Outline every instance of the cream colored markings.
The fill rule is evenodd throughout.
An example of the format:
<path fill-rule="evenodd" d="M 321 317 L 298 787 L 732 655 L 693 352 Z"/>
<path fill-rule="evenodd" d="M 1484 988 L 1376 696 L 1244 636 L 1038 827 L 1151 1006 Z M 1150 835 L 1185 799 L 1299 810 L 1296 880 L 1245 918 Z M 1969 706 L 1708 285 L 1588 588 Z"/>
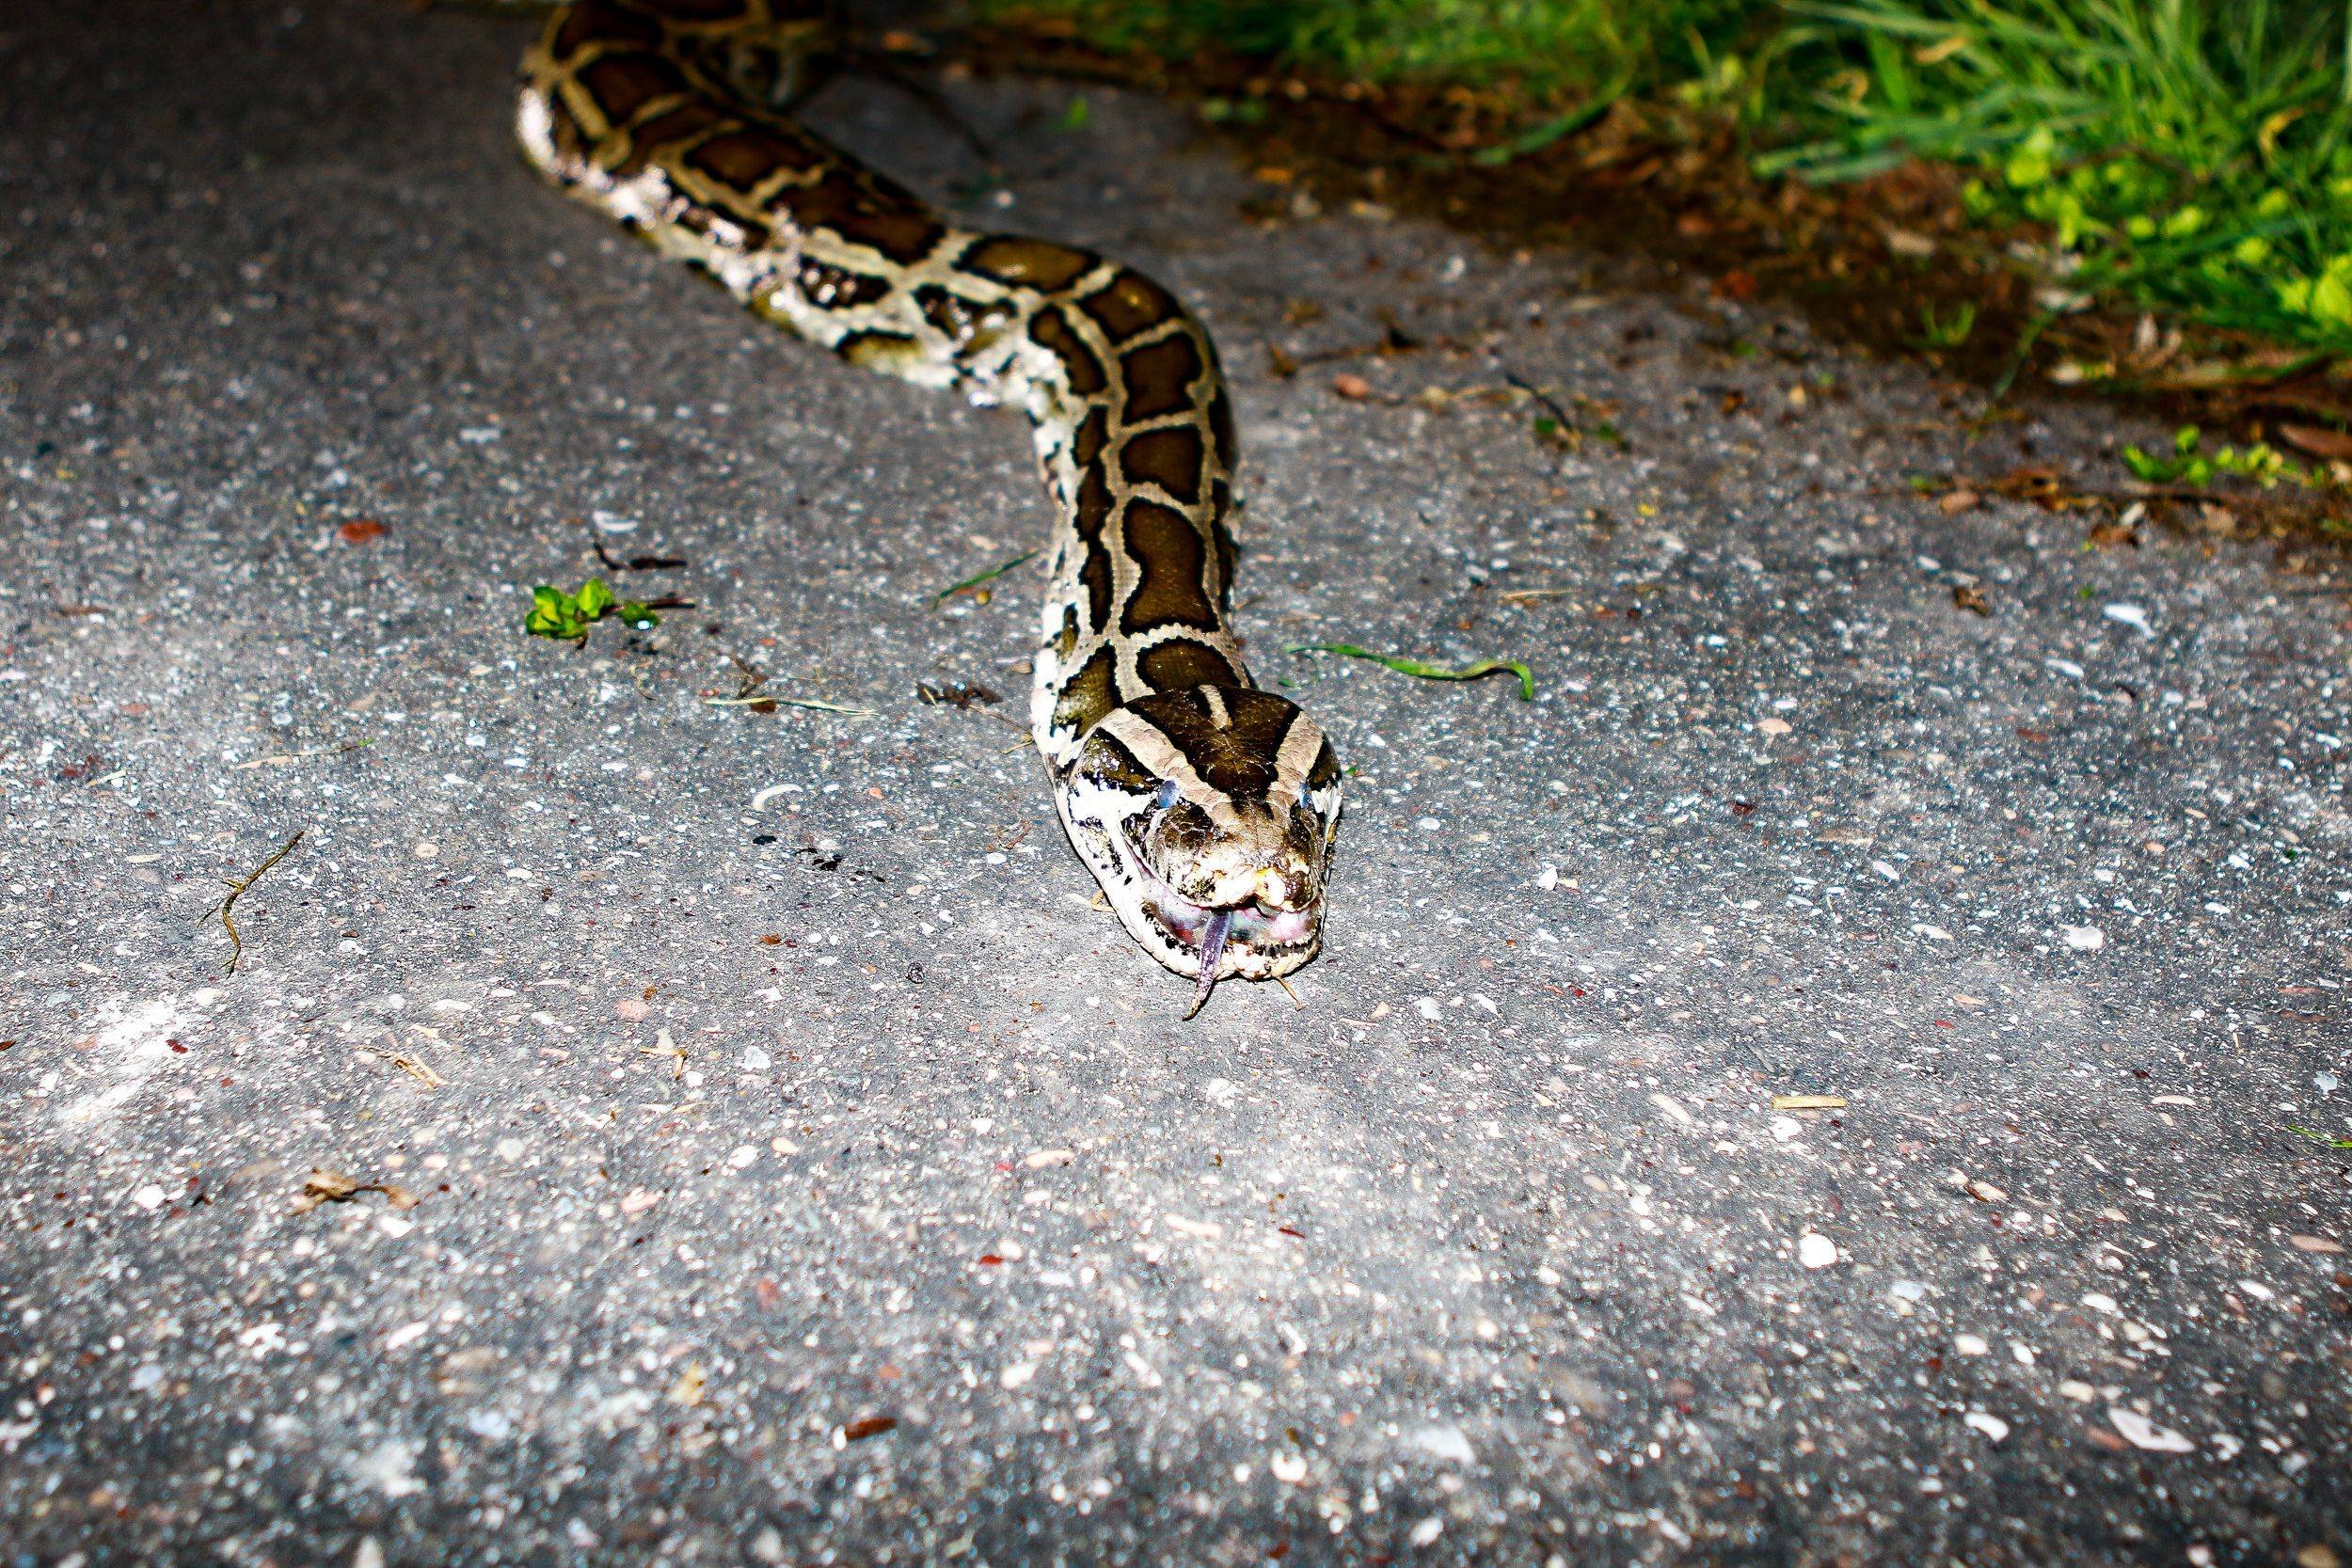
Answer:
<path fill-rule="evenodd" d="M 1276 780 L 1269 791 L 1269 800 L 1278 811 L 1297 803 L 1305 790 L 1307 779 L 1326 740 L 1316 725 L 1295 721 L 1285 735 L 1276 758 Z"/>
<path fill-rule="evenodd" d="M 1113 711 L 1100 725 L 1104 733 L 1120 741 L 1150 774 L 1175 782 L 1183 797 L 1204 809 L 1216 826 L 1229 830 L 1239 827 L 1239 816 L 1232 799 L 1201 779 L 1192 760 L 1161 729 L 1129 708 Z"/>

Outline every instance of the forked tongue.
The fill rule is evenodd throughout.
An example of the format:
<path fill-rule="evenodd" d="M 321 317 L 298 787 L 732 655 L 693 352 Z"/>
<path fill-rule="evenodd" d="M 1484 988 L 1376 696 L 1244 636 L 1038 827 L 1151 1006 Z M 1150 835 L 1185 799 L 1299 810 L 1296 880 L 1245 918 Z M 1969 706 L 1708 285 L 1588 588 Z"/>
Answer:
<path fill-rule="evenodd" d="M 1216 982 L 1221 957 L 1234 916 L 1233 910 L 1221 910 L 1213 914 L 1202 938 L 1198 989 L 1194 1005 L 1184 1017 L 1188 1021 L 1199 1013 L 1205 1005 Z"/>

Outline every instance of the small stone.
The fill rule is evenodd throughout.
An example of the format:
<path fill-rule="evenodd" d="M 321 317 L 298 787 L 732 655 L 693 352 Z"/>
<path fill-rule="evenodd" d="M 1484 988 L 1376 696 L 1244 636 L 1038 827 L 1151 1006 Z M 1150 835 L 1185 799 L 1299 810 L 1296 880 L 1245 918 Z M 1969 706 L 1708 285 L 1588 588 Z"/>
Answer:
<path fill-rule="evenodd" d="M 1816 1270 L 1834 1266 L 1839 1259 L 1838 1248 L 1831 1239 L 1817 1232 L 1808 1231 L 1800 1239 L 1798 1259 L 1804 1268 Z"/>
<path fill-rule="evenodd" d="M 166 1200 L 166 1191 L 158 1184 L 149 1183 L 141 1186 L 129 1195 L 131 1201 L 141 1209 L 151 1212 L 160 1207 Z"/>
<path fill-rule="evenodd" d="M 2011 1429 L 2005 1420 L 1981 1411 L 1970 1411 L 1963 1418 L 1964 1424 L 1983 1433 L 1987 1438 L 1995 1443 L 2003 1441 L 2009 1436 Z"/>
<path fill-rule="evenodd" d="M 2060 937 L 2067 947 L 2080 951 L 2098 951 L 2106 945 L 2106 938 L 2103 930 L 2095 926 L 2067 926 L 2060 928 Z"/>
<path fill-rule="evenodd" d="M 1956 1335 L 1953 1341 L 1956 1352 L 1963 1356 L 1982 1356 L 1988 1354 L 1990 1347 L 1988 1341 L 1976 1334 L 1963 1332 Z"/>
<path fill-rule="evenodd" d="M 2148 1418 L 2122 1406 L 2111 1406 L 2108 1412 L 2109 1418 L 2116 1431 L 2134 1446 L 2147 1451 L 2172 1453 L 2187 1453 L 2195 1451 L 2195 1445 L 2182 1433 L 2157 1424 Z"/>
<path fill-rule="evenodd" d="M 1436 1542 L 1443 1531 L 1444 1522 L 1441 1516 L 1431 1515 L 1417 1522 L 1408 1532 L 1408 1542 L 1415 1546 L 1426 1546 Z"/>

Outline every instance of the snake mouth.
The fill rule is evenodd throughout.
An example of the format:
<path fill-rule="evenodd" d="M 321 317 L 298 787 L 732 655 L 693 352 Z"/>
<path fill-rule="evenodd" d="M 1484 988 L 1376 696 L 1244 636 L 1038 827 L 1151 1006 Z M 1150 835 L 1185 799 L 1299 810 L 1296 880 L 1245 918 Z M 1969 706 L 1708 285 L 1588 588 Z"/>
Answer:
<path fill-rule="evenodd" d="M 1296 909 L 1279 909 L 1256 901 L 1223 907 L 1205 906 L 1186 898 L 1154 872 L 1128 832 L 1110 834 L 1123 867 L 1140 894 L 1143 911 L 1169 943 L 1190 960 L 1192 973 L 1200 974 L 1203 957 L 1215 953 L 1206 980 L 1236 976 L 1263 979 L 1275 974 L 1277 959 L 1312 945 L 1319 930 L 1320 901 Z"/>

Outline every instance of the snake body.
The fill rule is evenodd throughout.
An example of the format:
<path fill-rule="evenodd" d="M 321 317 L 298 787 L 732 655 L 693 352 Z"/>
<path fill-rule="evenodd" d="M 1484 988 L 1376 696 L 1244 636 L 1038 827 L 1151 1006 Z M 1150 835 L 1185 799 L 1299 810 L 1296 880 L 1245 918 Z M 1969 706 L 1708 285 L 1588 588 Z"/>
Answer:
<path fill-rule="evenodd" d="M 1325 885 L 1341 809 L 1339 763 L 1321 729 L 1287 699 L 1254 688 L 1228 618 L 1235 551 L 1229 528 L 1237 452 L 1230 402 L 1208 334 L 1168 290 L 1135 269 L 1079 247 L 961 227 L 802 126 L 785 111 L 824 18 L 804 0 L 581 0 L 556 12 L 525 60 L 517 128 L 529 158 L 560 186 L 718 280 L 763 318 L 868 369 L 1025 411 L 1057 517 L 1031 701 L 1031 736 L 1050 768 L 1059 819 L 1128 931 L 1168 969 L 1198 979 L 1200 1000 L 1219 977 L 1272 978 L 1297 969 L 1321 949 Z"/>

